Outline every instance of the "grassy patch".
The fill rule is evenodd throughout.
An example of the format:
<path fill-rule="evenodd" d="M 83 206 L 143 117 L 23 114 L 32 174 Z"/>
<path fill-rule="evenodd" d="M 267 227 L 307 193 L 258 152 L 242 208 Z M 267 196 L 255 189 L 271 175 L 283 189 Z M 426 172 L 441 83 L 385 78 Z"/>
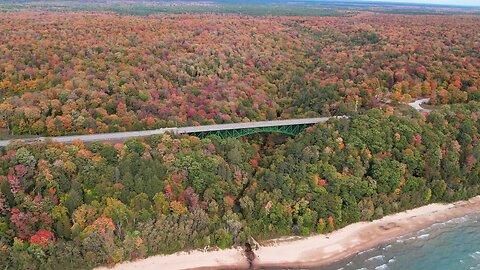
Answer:
<path fill-rule="evenodd" d="M 6 12 L 10 11 L 29 10 L 58 11 L 95 11 L 114 12 L 119 14 L 128 15 L 148 16 L 154 14 L 200 14 L 210 13 L 241 14 L 255 16 L 263 16 L 267 15 L 282 16 L 344 16 L 349 13 L 334 8 L 324 7 L 317 5 L 311 5 L 303 4 L 299 5 L 281 4 L 262 4 L 248 3 L 244 4 L 238 3 L 207 3 L 177 4 L 172 2 L 146 3 L 124 3 L 120 2 L 108 3 L 89 3 L 73 1 L 53 1 L 45 2 L 5 2 L 0 5 L 0 11 Z"/>

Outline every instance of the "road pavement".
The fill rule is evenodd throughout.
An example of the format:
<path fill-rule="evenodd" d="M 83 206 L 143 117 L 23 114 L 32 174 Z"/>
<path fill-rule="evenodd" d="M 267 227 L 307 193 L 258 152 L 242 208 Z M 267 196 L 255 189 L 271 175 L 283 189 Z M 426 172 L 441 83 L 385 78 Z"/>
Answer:
<path fill-rule="evenodd" d="M 80 140 L 85 142 L 106 141 L 121 141 L 136 137 L 143 137 L 170 132 L 176 134 L 186 134 L 209 131 L 216 131 L 238 129 L 254 128 L 278 126 L 284 126 L 304 124 L 313 124 L 325 122 L 334 117 L 323 117 L 319 118 L 290 119 L 286 120 L 262 121 L 257 122 L 237 123 L 199 126 L 179 127 L 155 129 L 156 130 L 136 131 L 109 133 L 105 133 L 82 135 L 61 136 L 53 137 L 49 137 L 51 140 L 64 143 L 72 143 L 73 141 Z M 39 138 L 20 139 L 28 143 L 46 140 L 46 137 L 37 137 Z M 11 141 L 7 140 L 0 140 L 0 147 L 6 146 Z"/>

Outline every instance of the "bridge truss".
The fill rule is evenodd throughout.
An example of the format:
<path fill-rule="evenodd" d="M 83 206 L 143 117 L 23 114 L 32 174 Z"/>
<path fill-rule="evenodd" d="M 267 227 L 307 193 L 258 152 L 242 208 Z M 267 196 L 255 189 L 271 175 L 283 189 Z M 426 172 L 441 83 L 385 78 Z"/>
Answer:
<path fill-rule="evenodd" d="M 253 134 L 262 133 L 280 133 L 285 134 L 290 136 L 294 136 L 298 134 L 306 128 L 312 124 L 295 124 L 297 125 L 274 126 L 262 127 L 244 128 L 221 130 L 204 131 L 196 132 L 189 132 L 188 134 L 192 136 L 196 136 L 200 138 L 205 138 L 209 136 L 214 135 L 218 136 L 223 139 L 228 138 L 237 138 Z"/>

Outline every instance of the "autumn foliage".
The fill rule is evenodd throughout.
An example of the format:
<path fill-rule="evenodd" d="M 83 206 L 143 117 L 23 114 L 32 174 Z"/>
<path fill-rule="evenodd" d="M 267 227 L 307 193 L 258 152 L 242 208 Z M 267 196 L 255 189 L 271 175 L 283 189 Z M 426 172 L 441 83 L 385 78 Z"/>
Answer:
<path fill-rule="evenodd" d="M 444 104 L 479 99 L 479 80 L 478 41 L 475 36 L 480 20 L 477 16 L 417 16 L 361 13 L 351 17 L 259 17 L 207 15 L 172 15 L 143 17 L 80 13 L 43 13 L 25 12 L 3 13 L 0 20 L 0 95 L 7 98 L 0 103 L 0 125 L 14 133 L 54 135 L 146 129 L 175 126 L 235 122 L 348 113 L 354 111 L 357 101 L 360 108 L 370 108 L 385 100 L 406 101 L 423 96 L 431 97 L 433 103 Z"/>
<path fill-rule="evenodd" d="M 55 242 L 56 239 L 54 235 L 51 231 L 45 230 L 39 230 L 30 238 L 29 243 L 32 244 L 38 245 L 44 248 L 47 248 L 51 243 Z"/>
<path fill-rule="evenodd" d="M 255 17 L 235 15 L 181 15 L 123 16 L 111 13 L 21 11 L 0 13 L 0 131 L 8 130 L 10 135 L 27 134 L 55 135 L 149 129 L 163 127 L 347 114 L 349 118 L 337 118 L 307 128 L 296 136 L 257 134 L 244 138 L 226 139 L 215 136 L 200 138 L 176 134 L 163 134 L 112 142 L 76 142 L 65 144 L 48 139 L 38 142 L 13 141 L 0 149 L 0 269 L 87 269 L 153 255 L 215 246 L 222 248 L 280 236 L 330 232 L 355 222 L 371 220 L 430 203 L 463 200 L 480 194 L 480 149 L 479 38 L 480 16 L 412 16 L 359 12 L 347 17 Z M 396 105 L 418 97 L 430 97 L 435 107 L 425 114 Z"/>
<path fill-rule="evenodd" d="M 373 109 L 348 119 L 337 119 L 310 128 L 283 143 L 272 145 L 268 135 L 251 140 L 223 139 L 215 136 L 203 139 L 181 135 L 162 134 L 115 144 L 98 142 L 87 144 L 78 142 L 68 145 L 50 141 L 28 144 L 16 142 L 0 150 L 0 239 L 6 249 L 6 261 L 0 261 L 1 267 L 16 265 L 20 270 L 31 264 L 38 266 L 65 265 L 72 269 L 77 262 L 92 267 L 156 254 L 215 245 L 222 248 L 243 243 L 251 237 L 262 239 L 293 234 L 328 233 L 354 222 L 370 220 L 429 203 L 465 199 L 480 194 L 479 174 L 480 170 L 479 156 L 480 142 L 478 138 L 480 105 L 477 101 L 434 110 L 426 116 L 416 113 L 405 114 L 402 110 Z"/>

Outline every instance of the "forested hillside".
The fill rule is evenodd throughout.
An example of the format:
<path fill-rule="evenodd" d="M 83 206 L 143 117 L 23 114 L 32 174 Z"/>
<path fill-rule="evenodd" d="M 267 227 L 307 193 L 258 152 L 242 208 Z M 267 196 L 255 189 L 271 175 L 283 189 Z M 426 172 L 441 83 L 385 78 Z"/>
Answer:
<path fill-rule="evenodd" d="M 76 133 L 108 132 L 188 125 L 235 122 L 352 113 L 357 100 L 361 110 L 375 107 L 380 100 L 408 101 L 413 97 L 430 96 L 434 104 L 456 103 L 480 99 L 479 80 L 480 16 L 416 16 L 364 13 L 349 17 L 255 17 L 231 15 L 178 15 L 124 16 L 108 13 L 62 13 L 23 11 L 2 13 L 0 19 L 0 128 L 12 135 L 60 135 Z"/>
<path fill-rule="evenodd" d="M 214 14 L 154 14 L 135 16 L 107 12 L 129 7 L 130 1 L 100 11 L 80 2 L 73 2 L 92 12 L 65 12 L 61 3 L 16 1 L 0 4 L 0 139 L 8 138 L 113 132 L 181 126 L 339 115 L 350 115 L 307 128 L 297 136 L 256 135 L 238 139 L 224 139 L 214 136 L 205 139 L 169 134 L 111 143 L 104 142 L 63 144 L 49 140 L 28 144 L 18 140 L 0 150 L 0 269 L 86 269 L 154 255 L 198 248 L 243 245 L 251 239 L 264 240 L 280 236 L 326 233 L 358 221 L 366 221 L 429 203 L 461 200 L 480 194 L 480 30 L 480 16 L 469 15 L 439 16 L 386 14 L 353 10 L 330 12 L 331 17 L 287 16 L 257 16 Z M 421 113 L 398 104 L 422 97 L 430 98 L 431 110 Z M 46 4 L 49 9 L 63 12 L 22 10 L 26 7 Z M 128 13 L 146 12 L 143 6 Z M 277 5 L 277 12 L 290 12 Z"/>
<path fill-rule="evenodd" d="M 480 153 L 479 132 L 480 102 L 471 102 L 464 105 L 452 105 L 426 115 L 417 113 L 407 114 L 391 109 L 373 109 L 349 119 L 338 119 L 311 127 L 282 145 L 266 150 L 264 145 L 246 140 L 211 138 L 201 140 L 195 137 L 165 135 L 127 141 L 123 144 L 95 143 L 88 145 L 79 142 L 69 145 L 51 142 L 29 144 L 15 143 L 0 151 L 0 269 L 76 269 L 140 258 L 150 255 L 209 246 L 225 247 L 246 243 L 251 235 L 258 240 L 283 235 L 304 235 L 327 232 L 357 221 L 376 219 L 388 214 L 433 202 L 460 200 L 480 193 Z"/>

